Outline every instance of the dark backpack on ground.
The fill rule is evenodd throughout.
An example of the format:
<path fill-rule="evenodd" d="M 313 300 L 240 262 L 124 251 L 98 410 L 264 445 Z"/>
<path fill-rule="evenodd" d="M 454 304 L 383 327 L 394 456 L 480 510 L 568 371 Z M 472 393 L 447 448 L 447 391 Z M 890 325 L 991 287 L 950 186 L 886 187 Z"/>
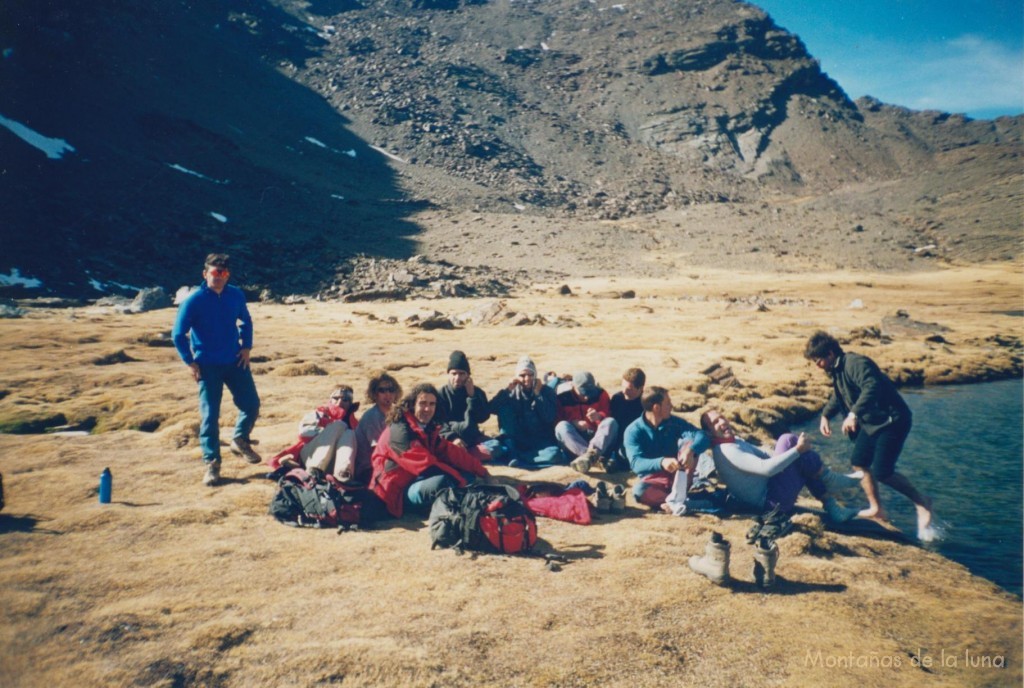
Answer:
<path fill-rule="evenodd" d="M 441 492 L 434 501 L 428 522 L 432 545 L 432 549 L 453 547 L 457 550 L 469 549 L 477 551 L 512 554 L 529 552 L 537 541 L 537 527 L 535 517 L 525 507 L 517 490 L 504 485 L 473 485 L 465 488 L 449 488 Z"/>
<path fill-rule="evenodd" d="M 297 527 L 330 528 L 340 527 L 345 529 L 368 526 L 375 519 L 377 512 L 374 503 L 377 499 L 366 487 L 351 485 L 339 482 L 329 474 L 319 482 L 304 469 L 297 468 L 290 471 L 280 479 L 278 492 L 271 501 L 269 513 L 284 524 Z"/>

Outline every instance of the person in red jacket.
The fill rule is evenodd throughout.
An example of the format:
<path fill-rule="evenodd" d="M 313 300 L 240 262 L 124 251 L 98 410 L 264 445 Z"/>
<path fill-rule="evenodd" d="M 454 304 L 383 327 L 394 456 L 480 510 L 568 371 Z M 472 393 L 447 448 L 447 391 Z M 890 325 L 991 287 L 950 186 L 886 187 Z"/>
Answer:
<path fill-rule="evenodd" d="M 558 411 L 556 417 L 555 436 L 560 447 L 571 460 L 570 465 L 579 472 L 587 473 L 595 463 L 604 463 L 610 455 L 618 436 L 618 423 L 611 415 L 609 394 L 597 385 L 592 374 L 585 371 L 575 372 L 570 383 L 564 383 L 557 388 Z"/>
<path fill-rule="evenodd" d="M 480 461 L 463 448 L 442 438 L 435 417 L 439 393 L 432 384 L 418 384 L 389 414 L 389 424 L 380 437 L 371 458 L 373 469 L 371 489 L 385 504 L 389 513 L 396 518 L 401 517 L 406 507 L 425 513 L 430 507 L 437 494 L 447 487 L 464 486 L 478 478 L 488 478 L 489 474 Z"/>

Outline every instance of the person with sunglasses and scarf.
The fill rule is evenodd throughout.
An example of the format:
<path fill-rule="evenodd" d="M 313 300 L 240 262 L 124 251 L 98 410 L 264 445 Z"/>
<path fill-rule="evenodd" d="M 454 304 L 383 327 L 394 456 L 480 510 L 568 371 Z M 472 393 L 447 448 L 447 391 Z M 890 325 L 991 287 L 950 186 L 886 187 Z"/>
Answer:
<path fill-rule="evenodd" d="M 347 385 L 339 385 L 333 389 L 326 404 L 320 406 L 304 416 L 300 422 L 299 436 L 296 444 L 284 450 L 271 459 L 270 466 L 275 471 L 267 477 L 278 479 L 291 468 L 304 467 L 315 479 L 319 479 L 326 473 L 330 473 L 341 482 L 359 481 L 365 483 L 370 477 L 368 469 L 360 473 L 357 464 L 357 430 L 359 422 L 354 415 L 360 404 L 353 401 L 353 388 Z"/>

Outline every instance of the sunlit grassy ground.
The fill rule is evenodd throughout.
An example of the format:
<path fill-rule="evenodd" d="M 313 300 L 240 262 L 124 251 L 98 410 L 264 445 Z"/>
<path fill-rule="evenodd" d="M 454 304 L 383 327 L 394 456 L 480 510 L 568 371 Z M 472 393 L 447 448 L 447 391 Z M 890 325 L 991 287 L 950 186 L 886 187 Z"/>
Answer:
<path fill-rule="evenodd" d="M 672 518 L 632 505 L 623 516 L 601 516 L 588 528 L 541 519 L 542 551 L 557 551 L 569 559 L 560 572 L 548 571 L 540 558 L 472 557 L 431 550 L 423 522 L 410 517 L 370 531 L 342 534 L 285 528 L 265 514 L 274 488 L 256 468 L 225 454 L 223 487 L 202 487 L 194 384 L 173 350 L 144 343 L 171 326 L 173 310 L 131 316 L 82 309 L 33 312 L 23 319 L 1 321 L 0 423 L 9 428 L 63 414 L 68 424 L 95 419 L 90 436 L 0 435 L 0 464 L 8 500 L 0 521 L 0 686 L 109 685 L 635 686 L 736 685 L 1015 685 L 1021 682 L 1021 601 L 936 554 L 890 539 L 829 533 L 814 514 L 799 515 L 797 532 L 781 541 L 780 583 L 771 595 L 753 588 L 750 551 L 743 541 L 749 518 Z M 541 370 L 589 370 L 613 392 L 624 369 L 639 364 L 652 384 L 664 385 L 691 422 L 710 404 L 723 408 L 745 431 L 766 438 L 767 425 L 817 412 L 828 391 L 824 376 L 801 358 L 803 343 L 815 328 L 853 337 L 847 348 L 869 354 L 897 379 L 939 382 L 1020 374 L 1020 321 L 1022 293 L 1019 267 L 958 269 L 910 275 L 816 274 L 777 276 L 696 271 L 668 282 L 572 281 L 572 297 L 541 289 L 508 300 L 507 309 L 555 322 L 562 315 L 579 327 L 484 325 L 426 332 L 403 324 L 412 312 L 466 313 L 483 305 L 471 299 L 379 304 L 254 305 L 256 376 L 264 411 L 255 433 L 266 456 L 292 441 L 298 419 L 339 381 L 361 389 L 372 369 L 388 366 L 407 389 L 419 381 L 442 382 L 448 353 L 455 347 L 468 353 L 477 385 L 492 395 L 507 381 L 520 354 L 530 354 Z M 715 588 L 685 566 L 715 528 L 733 543 L 733 588 Z M 885 344 L 870 331 L 900 308 L 917 321 L 945 325 L 941 342 L 904 334 Z M 531 474 L 496 467 L 500 478 L 570 481 L 579 475 L 564 467 Z M 96 505 L 95 483 L 105 465 L 114 473 L 114 504 Z M 703 373 L 716 363 L 731 369 L 738 384 L 724 389 Z M 221 434 L 227 438 L 235 412 L 225 400 Z M 628 476 L 597 473 L 590 478 L 628 482 Z M 927 672 L 913 663 L 914 656 L 933 658 Z M 964 653 L 997 666 L 972 666 Z M 630 288 L 637 298 L 612 298 Z"/>

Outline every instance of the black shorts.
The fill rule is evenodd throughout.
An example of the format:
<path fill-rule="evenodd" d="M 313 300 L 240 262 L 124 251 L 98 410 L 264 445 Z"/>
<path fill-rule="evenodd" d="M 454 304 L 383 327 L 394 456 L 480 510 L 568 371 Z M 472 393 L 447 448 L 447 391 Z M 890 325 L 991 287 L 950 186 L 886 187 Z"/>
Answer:
<path fill-rule="evenodd" d="M 854 446 L 851 462 L 854 467 L 871 470 L 876 479 L 885 480 L 894 473 L 896 463 L 912 425 L 910 418 L 897 421 L 880 429 L 871 435 L 861 429 L 854 440 Z"/>

